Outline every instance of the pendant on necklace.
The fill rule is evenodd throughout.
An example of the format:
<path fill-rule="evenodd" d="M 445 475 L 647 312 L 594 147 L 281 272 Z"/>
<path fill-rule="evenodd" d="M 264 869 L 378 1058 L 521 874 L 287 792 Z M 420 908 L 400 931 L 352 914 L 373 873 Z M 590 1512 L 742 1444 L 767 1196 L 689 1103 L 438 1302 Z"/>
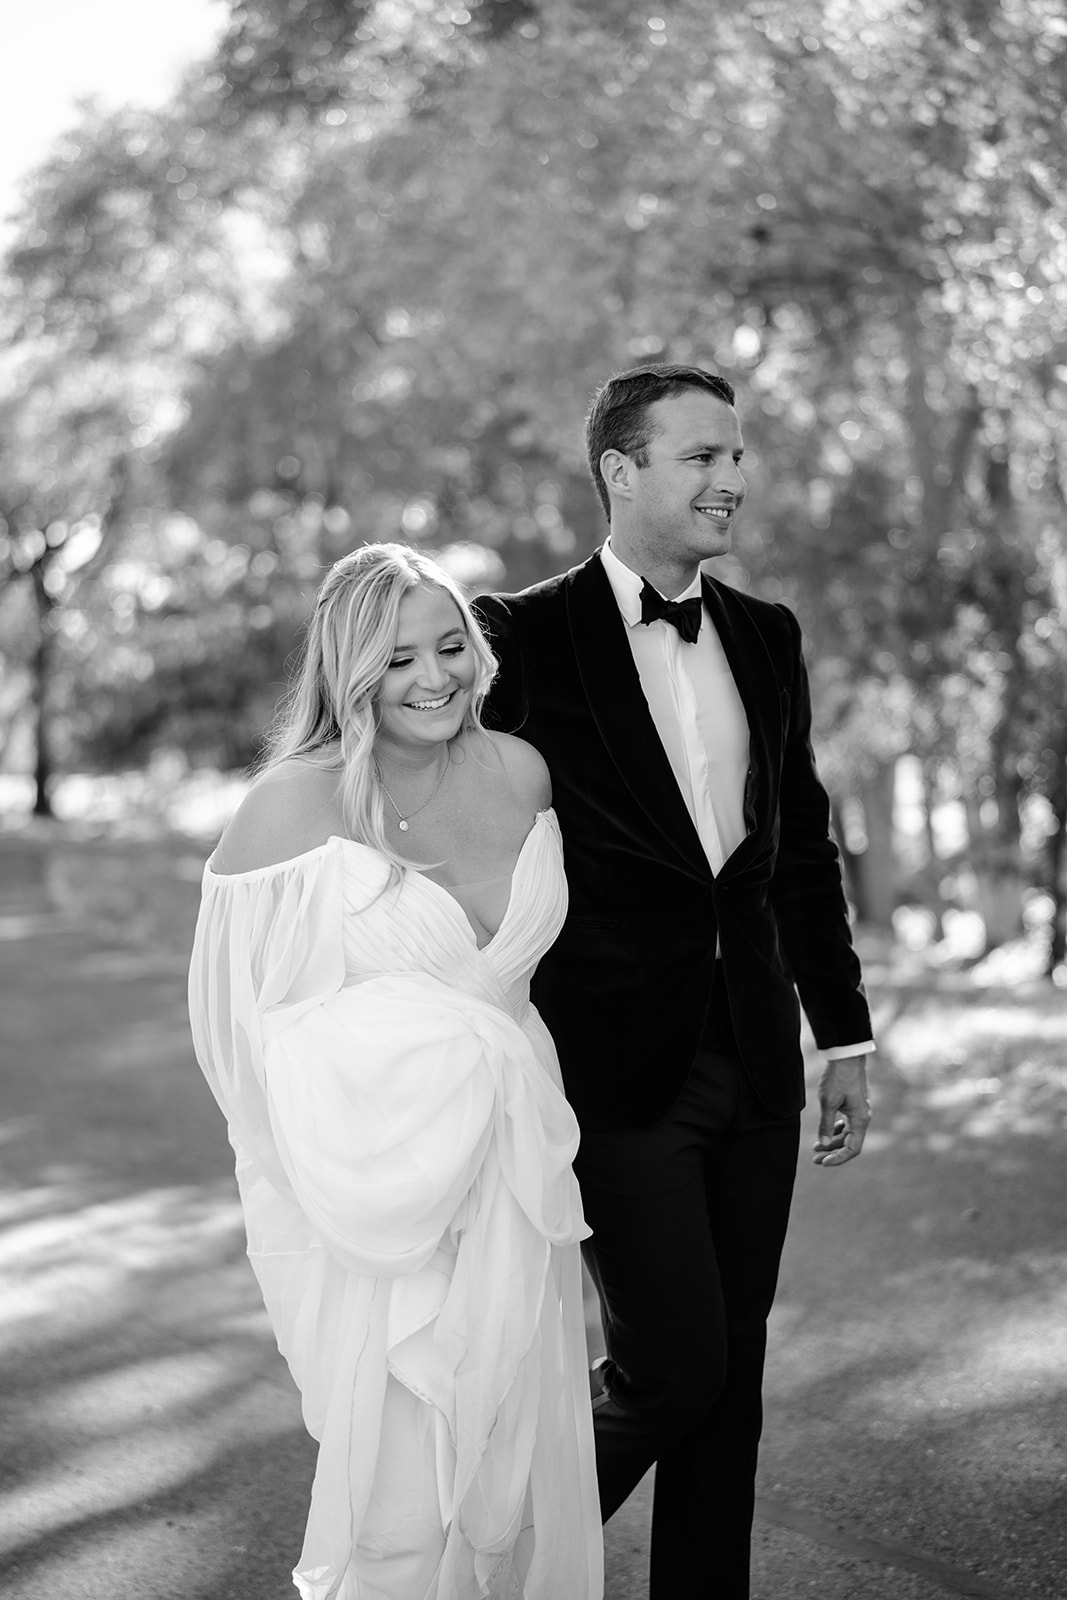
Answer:
<path fill-rule="evenodd" d="M 409 825 L 407 821 L 402 818 L 398 820 L 398 826 L 401 831 L 408 831 Z"/>

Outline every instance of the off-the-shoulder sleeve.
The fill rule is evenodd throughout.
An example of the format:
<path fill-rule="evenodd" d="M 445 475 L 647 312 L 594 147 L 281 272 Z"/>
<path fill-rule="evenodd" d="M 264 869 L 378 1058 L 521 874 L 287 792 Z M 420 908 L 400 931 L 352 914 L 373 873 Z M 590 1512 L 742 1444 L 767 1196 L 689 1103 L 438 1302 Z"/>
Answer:
<path fill-rule="evenodd" d="M 294 860 L 257 872 L 220 877 L 206 869 L 189 975 L 189 1007 L 194 1046 L 199 1064 L 229 1122 L 232 1141 L 255 1158 L 283 1193 L 290 1189 L 276 1154 L 267 1101 L 263 1059 L 264 1037 L 314 1007 L 341 987 L 345 974 L 342 935 L 342 879 L 338 840 Z"/>
<path fill-rule="evenodd" d="M 574 1116 L 527 1035 L 505 1007 L 423 970 L 346 972 L 344 863 L 327 847 L 267 872 L 221 879 L 208 872 L 193 953 L 189 999 L 197 1057 L 230 1124 L 231 1141 L 349 1272 L 394 1277 L 421 1270 L 458 1219 L 494 1140 L 507 1185 L 541 1240 L 563 1243 L 584 1231 L 571 1166 L 578 1138 Z M 278 1249 L 292 1230 L 250 1203 L 248 1175 L 241 1168 L 250 1242 L 257 1250 Z M 414 929 L 419 912 L 409 907 L 407 920 Z"/>
<path fill-rule="evenodd" d="M 592 1443 L 587 1409 L 579 1257 L 556 1258 L 551 1245 L 575 1244 L 587 1234 L 572 1168 L 578 1127 L 545 1057 L 552 1050 L 543 1031 L 526 1032 L 488 983 L 463 987 L 464 961 L 452 981 L 413 965 L 397 970 L 363 970 L 358 953 L 382 920 L 415 945 L 431 897 L 413 881 L 406 908 L 380 893 L 388 866 L 364 847 L 338 840 L 298 860 L 260 873 L 221 879 L 207 871 L 188 988 L 197 1058 L 231 1126 L 253 1263 L 280 1347 L 302 1392 L 305 1418 L 320 1446 L 305 1546 L 293 1581 L 306 1600 L 342 1592 L 374 1488 L 388 1371 L 437 1412 L 438 1491 L 447 1532 L 439 1592 L 488 1594 L 533 1489 L 552 1570 L 568 1572 L 560 1592 L 592 1600 L 600 1595 Z M 412 1515 L 425 1516 L 420 1480 L 411 1486 Z M 431 918 L 423 933 L 438 952 L 442 928 Z M 529 1593 L 555 1594 L 547 1575 Z M 350 909 L 365 884 L 364 912 Z"/>

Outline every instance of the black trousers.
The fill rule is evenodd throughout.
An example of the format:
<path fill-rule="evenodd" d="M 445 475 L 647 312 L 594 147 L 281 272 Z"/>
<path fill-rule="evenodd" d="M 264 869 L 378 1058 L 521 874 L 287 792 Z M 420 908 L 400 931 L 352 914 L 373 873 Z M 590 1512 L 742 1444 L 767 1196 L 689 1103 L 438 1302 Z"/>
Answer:
<path fill-rule="evenodd" d="M 781 1121 L 767 1115 L 749 1086 L 726 1028 L 715 1049 L 702 1049 L 669 1117 L 652 1129 L 584 1133 L 576 1165 L 587 1219 L 594 1233 L 582 1248 L 600 1297 L 608 1364 L 594 1376 L 594 1426 L 602 1515 L 607 1521 L 655 1461 L 649 1600 L 748 1600 L 750 1550 L 767 1320 L 775 1291 L 797 1163 L 799 1116 Z"/>

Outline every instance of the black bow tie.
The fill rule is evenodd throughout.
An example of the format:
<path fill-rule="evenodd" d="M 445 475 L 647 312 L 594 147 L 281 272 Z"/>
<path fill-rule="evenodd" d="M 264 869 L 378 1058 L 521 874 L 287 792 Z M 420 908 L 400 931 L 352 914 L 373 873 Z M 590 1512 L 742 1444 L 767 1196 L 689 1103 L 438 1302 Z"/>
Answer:
<path fill-rule="evenodd" d="M 641 621 L 645 626 L 661 618 L 675 627 L 683 641 L 690 643 L 696 642 L 700 631 L 702 611 L 702 600 L 696 596 L 681 602 L 667 600 L 644 578 L 640 595 L 642 608 Z"/>

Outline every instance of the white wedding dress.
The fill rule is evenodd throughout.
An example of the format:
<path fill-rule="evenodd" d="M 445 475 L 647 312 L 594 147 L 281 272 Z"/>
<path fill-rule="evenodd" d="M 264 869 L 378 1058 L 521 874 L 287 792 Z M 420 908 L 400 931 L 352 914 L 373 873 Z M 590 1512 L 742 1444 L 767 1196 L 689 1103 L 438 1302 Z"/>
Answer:
<path fill-rule="evenodd" d="M 189 982 L 196 1056 L 228 1120 L 252 1261 L 281 1350 L 301 1391 L 304 1420 L 320 1446 L 305 1540 L 293 1581 L 305 1600 L 601 1600 L 602 1552 L 589 1407 L 578 1241 L 587 1235 L 571 1165 L 578 1139 L 549 1036 L 528 998 L 529 975 L 563 923 L 566 895 L 557 820 L 543 811 L 518 854 L 504 921 L 482 949 L 462 907 L 447 890 L 412 868 L 393 886 L 381 853 L 341 837 L 286 863 L 228 877 L 206 870 Z"/>

